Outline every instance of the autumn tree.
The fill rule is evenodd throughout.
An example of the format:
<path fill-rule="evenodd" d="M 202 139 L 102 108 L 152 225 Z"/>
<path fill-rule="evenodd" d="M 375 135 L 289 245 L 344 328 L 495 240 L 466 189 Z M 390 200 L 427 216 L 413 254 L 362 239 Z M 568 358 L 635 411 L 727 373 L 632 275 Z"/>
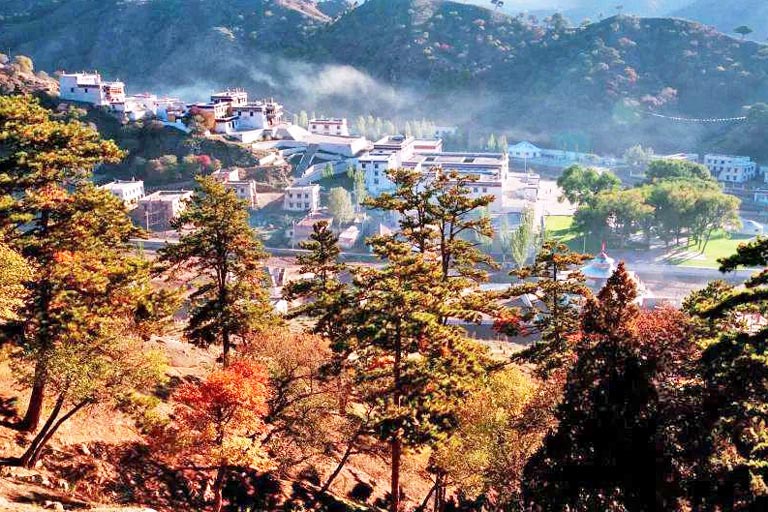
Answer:
<path fill-rule="evenodd" d="M 39 425 L 46 393 L 46 387 L 51 371 L 51 355 L 66 331 L 66 326 L 55 310 L 54 298 L 61 283 L 55 282 L 59 276 L 52 274 L 56 257 L 63 252 L 106 243 L 114 247 L 135 234 L 122 220 L 118 223 L 122 230 L 118 233 L 111 232 L 109 241 L 104 240 L 105 232 L 114 227 L 106 225 L 100 225 L 88 220 L 89 215 L 96 219 L 96 210 L 103 207 L 108 219 L 113 219 L 116 207 L 125 218 L 124 209 L 104 196 L 82 205 L 90 210 L 77 211 L 71 206 L 76 202 L 75 193 L 91 180 L 93 166 L 103 163 L 116 163 L 122 154 L 113 143 L 101 140 L 97 132 L 75 121 L 65 122 L 53 120 L 50 113 L 33 100 L 20 96 L 14 97 L 2 96 L 0 100 L 0 231 L 6 244 L 25 258 L 36 274 L 25 284 L 29 293 L 20 314 L 23 325 L 6 325 L 3 333 L 22 346 L 26 355 L 35 367 L 31 394 L 26 414 L 18 427 L 24 430 L 35 431 Z M 72 233 L 77 233 L 81 239 L 72 238 Z"/>
<path fill-rule="evenodd" d="M 524 482 L 525 505 L 549 510 L 676 510 L 679 498 L 683 497 L 687 458 L 681 446 L 685 444 L 692 424 L 691 399 L 695 394 L 698 348 L 692 336 L 691 326 L 685 315 L 669 308 L 642 313 L 636 304 L 636 285 L 621 262 L 595 300 L 591 299 L 585 308 L 582 323 L 582 337 L 576 348 L 577 361 L 568 373 L 564 398 L 557 411 L 558 428 L 547 437 L 541 450 L 526 466 Z M 692 386 L 695 392 L 685 393 Z"/>
<path fill-rule="evenodd" d="M 189 283 L 198 282 L 203 283 L 189 296 L 192 306 L 191 317 L 184 333 L 190 341 L 201 346 L 222 345 L 222 362 L 227 365 L 234 340 L 276 324 L 278 320 L 269 300 L 264 262 L 267 256 L 257 234 L 250 226 L 246 203 L 238 198 L 232 190 L 210 177 L 202 177 L 197 179 L 199 186 L 181 214 L 173 222 L 173 227 L 179 232 L 180 238 L 178 244 L 169 244 L 159 251 L 160 271 L 170 271 L 169 276 L 181 278 Z"/>
<path fill-rule="evenodd" d="M 510 272 L 520 281 L 512 284 L 503 296 L 510 297 L 531 296 L 536 299 L 530 308 L 521 312 L 522 319 L 528 323 L 540 339 L 516 356 L 516 359 L 529 361 L 538 365 L 541 371 L 545 374 L 555 369 L 563 367 L 572 356 L 573 337 L 578 334 L 580 327 L 580 308 L 591 294 L 578 267 L 589 259 L 588 255 L 571 252 L 566 245 L 551 241 L 545 241 L 532 264 Z M 512 323 L 513 335 L 519 328 L 518 323 Z"/>
<path fill-rule="evenodd" d="M 446 503 L 446 490 L 453 487 L 464 499 L 488 503 L 495 510 L 513 510 L 520 505 L 520 487 L 523 469 L 526 463 L 539 447 L 548 426 L 537 419 L 542 417 L 539 397 L 544 385 L 517 368 L 511 367 L 492 375 L 485 384 L 473 392 L 458 408 L 458 427 L 453 433 L 437 445 L 430 458 L 430 469 L 436 476 L 435 485 L 425 500 L 425 505 L 433 497 L 435 504 L 434 510 L 444 510 Z"/>
<path fill-rule="evenodd" d="M 159 450 L 167 452 L 179 463 L 215 472 L 212 489 L 214 494 L 213 511 L 220 512 L 224 506 L 223 487 L 231 472 L 241 467 L 263 469 L 270 463 L 259 442 L 264 433 L 264 418 L 268 412 L 267 399 L 269 395 L 267 371 L 261 364 L 235 360 L 228 367 L 214 371 L 203 381 L 182 384 L 173 394 L 174 408 L 174 421 L 163 435 L 157 436 Z"/>

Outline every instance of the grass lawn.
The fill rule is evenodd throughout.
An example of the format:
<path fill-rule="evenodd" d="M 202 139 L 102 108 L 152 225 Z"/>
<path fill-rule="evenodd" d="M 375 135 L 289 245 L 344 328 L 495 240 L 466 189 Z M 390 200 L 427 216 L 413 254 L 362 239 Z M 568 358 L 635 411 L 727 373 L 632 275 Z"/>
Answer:
<path fill-rule="evenodd" d="M 697 248 L 693 246 L 682 248 L 667 258 L 667 263 L 684 266 L 719 268 L 717 260 L 734 254 L 739 245 L 748 241 L 752 238 L 751 236 L 737 235 L 732 235 L 722 231 L 713 235 L 703 253 Z"/>
<path fill-rule="evenodd" d="M 559 215 L 545 216 L 545 228 L 547 238 L 556 240 L 566 244 L 573 252 L 585 252 L 595 254 L 600 251 L 601 242 L 598 240 L 593 240 L 592 237 L 587 237 L 586 244 L 583 236 L 573 229 L 574 216 Z"/>

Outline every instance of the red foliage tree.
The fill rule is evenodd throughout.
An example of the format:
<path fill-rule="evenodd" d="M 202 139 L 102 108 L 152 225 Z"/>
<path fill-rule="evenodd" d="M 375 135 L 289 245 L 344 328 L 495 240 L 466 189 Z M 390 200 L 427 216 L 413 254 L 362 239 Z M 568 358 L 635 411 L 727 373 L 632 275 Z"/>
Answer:
<path fill-rule="evenodd" d="M 212 372 L 205 381 L 198 383 L 188 383 L 179 387 L 173 396 L 176 403 L 174 410 L 175 422 L 163 438 L 179 461 L 216 472 L 213 485 L 214 501 L 213 510 L 219 512 L 223 506 L 222 490 L 231 469 L 239 467 L 265 468 L 267 460 L 259 441 L 265 430 L 263 420 L 268 411 L 267 399 L 269 394 L 267 370 L 260 364 L 238 360 L 225 369 Z"/>

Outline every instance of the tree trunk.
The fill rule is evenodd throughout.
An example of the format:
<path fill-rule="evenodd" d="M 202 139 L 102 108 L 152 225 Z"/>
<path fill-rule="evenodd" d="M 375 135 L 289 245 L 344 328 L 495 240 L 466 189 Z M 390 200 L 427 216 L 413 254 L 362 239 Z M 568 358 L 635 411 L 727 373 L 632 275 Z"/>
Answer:
<path fill-rule="evenodd" d="M 309 508 L 315 505 L 319 498 L 327 492 L 334 481 L 343 469 L 352 454 L 353 449 L 358 436 L 357 432 L 351 440 L 350 440 L 344 453 L 337 466 L 328 478 L 310 504 Z"/>
<path fill-rule="evenodd" d="M 231 346 L 230 339 L 230 335 L 228 329 L 224 329 L 222 335 L 222 344 L 223 348 L 222 357 L 223 367 L 226 368 L 229 366 L 229 360 L 230 344 Z"/>
<path fill-rule="evenodd" d="M 84 400 L 79 403 L 51 426 L 49 425 L 50 419 L 46 422 L 47 428 L 42 429 L 38 436 L 40 440 L 32 444 L 22 458 L 24 464 L 24 458 L 28 456 L 25 466 L 30 468 L 35 466 L 37 462 L 40 458 L 44 449 L 52 437 L 64 423 L 85 406 L 92 402 L 89 400 Z M 61 408 L 59 408 L 59 411 L 55 411 L 57 416 Z M 39 436 L 44 433 L 41 437 Z"/>
<path fill-rule="evenodd" d="M 213 487 L 214 499 L 213 512 L 221 512 L 223 505 L 223 491 L 224 479 L 226 475 L 226 469 L 223 467 L 218 467 Z"/>
<path fill-rule="evenodd" d="M 400 512 L 401 508 L 400 497 L 400 467 L 402 447 L 400 439 L 396 438 L 391 444 L 391 512 Z"/>
<path fill-rule="evenodd" d="M 58 398 L 54 407 L 45 424 L 32 441 L 25 452 L 20 459 L 21 466 L 29 468 L 33 467 L 36 461 L 34 459 L 39 446 L 43 443 L 43 441 L 56 420 L 63 406 L 64 400 L 64 394 L 61 394 Z"/>
<path fill-rule="evenodd" d="M 33 432 L 37 430 L 41 418 L 45 395 L 45 384 L 47 377 L 47 370 L 45 366 L 46 363 L 39 359 L 36 364 L 33 386 L 27 410 L 23 419 L 17 429 L 24 432 Z"/>

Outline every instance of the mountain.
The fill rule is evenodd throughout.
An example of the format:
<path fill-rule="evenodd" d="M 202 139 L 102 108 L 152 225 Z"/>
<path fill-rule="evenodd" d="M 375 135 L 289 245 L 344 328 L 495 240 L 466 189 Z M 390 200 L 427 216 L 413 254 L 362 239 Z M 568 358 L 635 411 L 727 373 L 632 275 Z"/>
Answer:
<path fill-rule="evenodd" d="M 768 47 L 753 42 L 741 41 L 700 24 L 677 19 L 616 16 L 574 29 L 557 17 L 541 21 L 447 0 L 369 0 L 355 9 L 326 10 L 333 5 L 304 0 L 13 0 L 0 4 L 0 47 L 31 55 L 41 70 L 100 69 L 105 76 L 124 79 L 134 93 L 145 89 L 180 95 L 189 101 L 204 99 L 214 87 L 243 86 L 255 94 L 274 95 L 286 103 L 290 113 L 303 109 L 338 115 L 372 114 L 390 118 L 412 119 L 424 116 L 441 124 L 460 125 L 475 134 L 499 129 L 513 138 L 534 138 L 546 144 L 615 151 L 640 142 L 654 145 L 659 150 L 689 149 L 701 140 L 703 125 L 664 121 L 644 115 L 649 110 L 679 117 L 730 117 L 743 113 L 743 107 L 768 98 Z"/>
<path fill-rule="evenodd" d="M 697 21 L 714 26 L 719 30 L 725 33 L 731 33 L 737 27 L 746 25 L 755 31 L 747 37 L 755 40 L 764 41 L 768 38 L 768 0 L 734 0 L 730 1 L 714 0 L 696 0 L 691 4 L 672 13 L 673 16 Z"/>

